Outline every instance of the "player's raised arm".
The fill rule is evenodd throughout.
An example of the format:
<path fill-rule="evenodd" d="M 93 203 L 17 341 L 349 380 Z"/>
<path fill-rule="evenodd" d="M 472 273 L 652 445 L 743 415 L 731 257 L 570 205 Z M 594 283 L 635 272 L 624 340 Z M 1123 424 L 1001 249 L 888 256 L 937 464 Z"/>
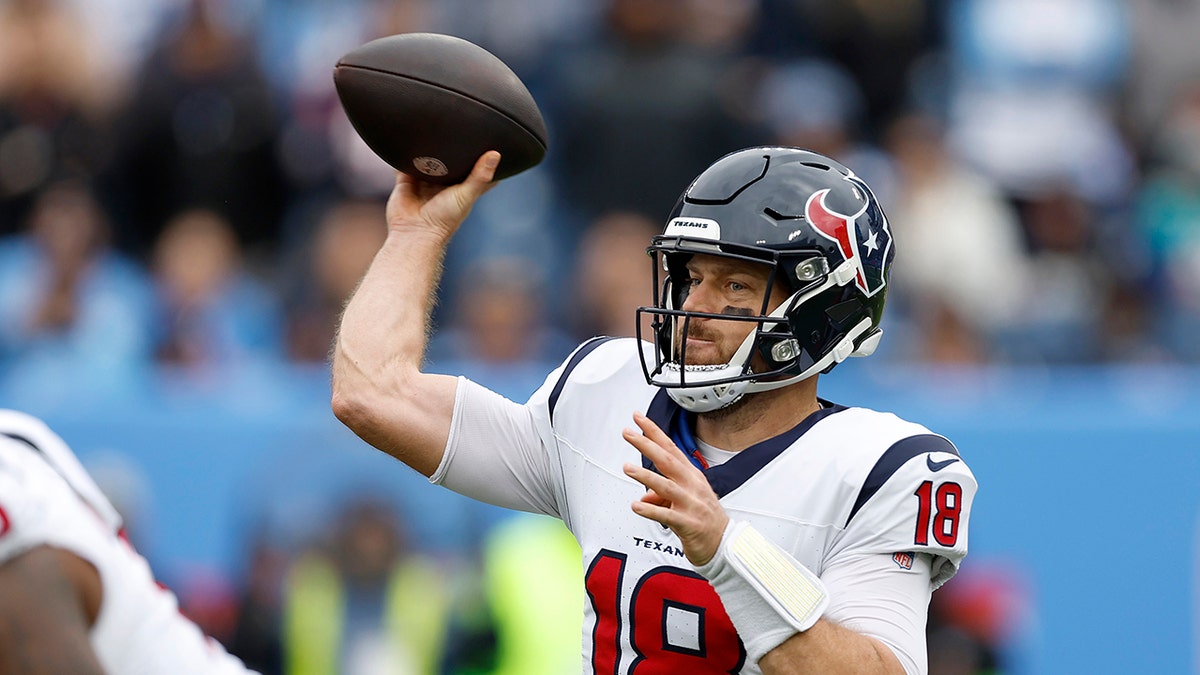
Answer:
<path fill-rule="evenodd" d="M 489 152 L 480 157 L 465 182 L 444 188 L 400 174 L 387 206 L 388 235 L 343 314 L 332 356 L 332 407 L 336 417 L 367 442 L 402 461 L 429 477 L 439 465 L 449 433 L 456 387 L 456 378 L 422 373 L 420 367 L 426 349 L 428 322 L 447 244 L 479 197 L 489 189 L 500 158 L 499 153 Z"/>

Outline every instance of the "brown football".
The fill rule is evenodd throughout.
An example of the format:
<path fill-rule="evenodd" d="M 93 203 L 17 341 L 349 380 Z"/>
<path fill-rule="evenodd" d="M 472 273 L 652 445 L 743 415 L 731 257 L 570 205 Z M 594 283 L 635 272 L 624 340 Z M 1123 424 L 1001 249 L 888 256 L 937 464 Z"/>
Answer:
<path fill-rule="evenodd" d="M 367 145 L 393 168 L 429 182 L 448 185 L 463 181 L 480 155 L 489 150 L 498 150 L 503 157 L 495 175 L 498 181 L 540 164 L 547 150 L 547 131 L 542 115 L 529 91 L 512 70 L 495 55 L 469 41 L 454 36 L 432 33 L 404 33 L 373 40 L 345 54 L 336 64 L 333 76 L 338 96 L 350 122 Z"/>

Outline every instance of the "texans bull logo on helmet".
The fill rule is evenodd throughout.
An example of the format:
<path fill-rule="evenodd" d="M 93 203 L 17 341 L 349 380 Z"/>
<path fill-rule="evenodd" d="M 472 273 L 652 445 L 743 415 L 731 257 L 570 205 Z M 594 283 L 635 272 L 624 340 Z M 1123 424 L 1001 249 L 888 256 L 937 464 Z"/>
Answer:
<path fill-rule="evenodd" d="M 835 242 L 844 259 L 852 262 L 856 271 L 855 285 L 867 296 L 873 296 L 886 285 L 886 278 L 881 274 L 892 240 L 886 219 L 863 217 L 868 211 L 868 202 L 864 201 L 861 208 L 854 214 L 842 214 L 829 207 L 825 202 L 825 198 L 831 191 L 828 187 L 814 193 L 808 198 L 805 208 L 805 217 L 819 234 Z M 851 175 L 844 178 L 865 194 L 869 188 L 856 176 Z"/>

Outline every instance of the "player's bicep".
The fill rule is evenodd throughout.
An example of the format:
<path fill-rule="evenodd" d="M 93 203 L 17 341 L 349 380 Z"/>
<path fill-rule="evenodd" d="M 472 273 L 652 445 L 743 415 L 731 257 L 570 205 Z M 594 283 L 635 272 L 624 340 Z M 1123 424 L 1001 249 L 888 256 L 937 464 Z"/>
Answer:
<path fill-rule="evenodd" d="M 877 639 L 893 652 L 907 673 L 925 673 L 927 661 L 925 632 L 928 607 L 932 591 L 931 578 L 931 557 L 927 554 L 906 555 L 866 554 L 846 558 L 826 569 L 821 577 L 829 594 L 830 604 L 823 617 L 856 632 Z"/>
<path fill-rule="evenodd" d="M 103 675 L 103 670 L 89 640 L 91 615 L 97 608 L 88 605 L 98 603 L 99 579 L 93 567 L 71 554 L 47 547 L 37 547 L 0 564 L 0 672 L 17 675 L 47 675 L 59 673 L 86 675 Z"/>
<path fill-rule="evenodd" d="M 516 403 L 464 378 L 459 383 L 452 424 L 443 460 L 429 480 L 461 494 L 498 506 L 560 517 L 549 445 L 551 432 L 541 429 L 529 406 Z"/>

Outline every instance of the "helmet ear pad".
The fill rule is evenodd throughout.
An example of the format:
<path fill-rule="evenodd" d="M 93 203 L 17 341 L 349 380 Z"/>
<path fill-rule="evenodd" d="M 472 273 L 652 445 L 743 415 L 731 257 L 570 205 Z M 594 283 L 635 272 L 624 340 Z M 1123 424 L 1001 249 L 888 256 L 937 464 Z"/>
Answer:
<path fill-rule="evenodd" d="M 758 346 L 759 354 L 772 369 L 783 366 L 786 361 L 781 361 L 772 353 L 776 345 L 787 339 L 795 339 L 799 352 L 786 372 L 790 374 L 798 374 L 806 370 L 836 346 L 865 318 L 870 318 L 869 308 L 862 301 L 860 295 L 852 285 L 830 288 L 786 312 L 788 332 L 781 331 L 782 326 L 764 336 Z M 835 362 L 821 372 L 827 373 L 835 366 Z"/>

